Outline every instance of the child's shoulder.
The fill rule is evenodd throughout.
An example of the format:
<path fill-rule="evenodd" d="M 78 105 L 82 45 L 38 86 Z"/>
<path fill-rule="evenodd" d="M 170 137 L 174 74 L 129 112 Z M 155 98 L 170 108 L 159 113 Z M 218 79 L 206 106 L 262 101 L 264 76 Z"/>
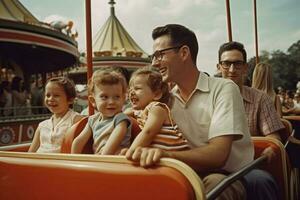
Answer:
<path fill-rule="evenodd" d="M 100 116 L 101 118 L 101 113 L 97 112 L 92 115 L 88 116 L 88 123 L 91 127 L 98 121 L 99 121 Z"/>
<path fill-rule="evenodd" d="M 89 120 L 93 121 L 96 120 L 101 117 L 101 113 L 99 112 L 97 112 L 92 115 L 88 116 L 88 120 L 91 121 Z"/>
<path fill-rule="evenodd" d="M 115 121 L 116 119 L 119 120 L 125 120 L 123 119 L 129 120 L 130 119 L 128 115 L 127 115 L 123 112 L 121 112 L 117 114 L 114 116 Z"/>
<path fill-rule="evenodd" d="M 49 127 L 51 125 L 52 121 L 52 117 L 50 117 L 50 118 L 40 122 L 38 126 L 43 127 Z"/>
<path fill-rule="evenodd" d="M 145 109 L 148 110 L 150 110 L 157 106 L 161 107 L 167 110 L 169 110 L 169 108 L 167 104 L 161 102 L 155 101 L 152 102 L 147 105 Z"/>

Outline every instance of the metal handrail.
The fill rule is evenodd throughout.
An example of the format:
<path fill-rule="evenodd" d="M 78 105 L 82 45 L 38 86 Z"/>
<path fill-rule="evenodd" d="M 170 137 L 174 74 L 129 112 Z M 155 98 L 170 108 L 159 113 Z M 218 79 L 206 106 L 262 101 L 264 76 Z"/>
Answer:
<path fill-rule="evenodd" d="M 217 198 L 229 185 L 238 180 L 239 180 L 247 174 L 252 170 L 267 160 L 267 156 L 265 155 L 263 155 L 248 164 L 238 171 L 231 174 L 225 178 L 219 183 L 218 183 L 216 187 L 214 187 L 211 191 L 207 193 L 206 198 L 208 200 L 213 200 Z"/>

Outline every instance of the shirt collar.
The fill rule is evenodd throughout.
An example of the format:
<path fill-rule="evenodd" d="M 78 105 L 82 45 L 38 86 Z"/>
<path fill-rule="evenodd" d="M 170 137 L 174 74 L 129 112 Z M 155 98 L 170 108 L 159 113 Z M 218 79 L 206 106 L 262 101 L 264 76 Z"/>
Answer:
<path fill-rule="evenodd" d="M 250 98 L 250 94 L 249 90 L 247 86 L 242 86 L 241 97 L 242 95 L 243 100 L 249 103 L 253 103 L 252 99 Z"/>
<path fill-rule="evenodd" d="M 187 101 L 187 103 L 192 96 L 193 96 L 196 91 L 209 92 L 209 83 L 208 83 L 209 81 L 208 76 L 204 73 L 200 72 L 199 75 L 197 83 L 193 91 L 190 95 Z M 184 102 L 181 98 L 178 86 L 176 85 L 171 92 L 178 98 L 183 102 Z"/>
<path fill-rule="evenodd" d="M 209 79 L 207 75 L 205 73 L 201 72 L 200 72 L 197 84 L 195 90 L 199 90 L 204 92 L 208 92 L 209 90 Z"/>
<path fill-rule="evenodd" d="M 204 92 L 208 92 L 209 90 L 208 76 L 204 73 L 200 72 L 199 75 L 197 83 L 195 88 L 194 91 L 199 90 Z M 179 89 L 177 85 L 172 89 L 172 93 L 179 94 Z"/>

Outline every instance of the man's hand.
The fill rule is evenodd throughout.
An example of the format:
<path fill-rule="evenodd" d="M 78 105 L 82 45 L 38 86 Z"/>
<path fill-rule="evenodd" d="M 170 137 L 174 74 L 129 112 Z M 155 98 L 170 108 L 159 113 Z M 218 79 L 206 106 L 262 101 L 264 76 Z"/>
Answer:
<path fill-rule="evenodd" d="M 147 167 L 152 166 L 160 161 L 160 158 L 165 157 L 167 157 L 168 154 L 164 151 L 160 149 L 156 148 L 141 147 L 137 147 L 135 150 L 129 149 L 127 151 L 125 155 L 128 160 L 139 162 L 140 166 L 145 167 Z"/>
<path fill-rule="evenodd" d="M 267 157 L 267 162 L 270 163 L 276 156 L 276 155 L 273 149 L 271 148 L 273 147 L 267 147 L 262 153 L 262 155 L 266 155 Z"/>
<path fill-rule="evenodd" d="M 121 150 L 119 154 L 120 155 L 125 155 L 128 150 L 128 148 L 125 148 L 121 149 Z"/>

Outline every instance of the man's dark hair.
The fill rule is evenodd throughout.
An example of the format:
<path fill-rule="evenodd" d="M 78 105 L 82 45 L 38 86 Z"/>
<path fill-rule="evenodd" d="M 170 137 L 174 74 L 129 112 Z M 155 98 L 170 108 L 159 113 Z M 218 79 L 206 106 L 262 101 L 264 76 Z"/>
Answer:
<path fill-rule="evenodd" d="M 164 26 L 155 28 L 152 32 L 152 36 L 153 40 L 154 40 L 164 35 L 169 35 L 171 39 L 171 45 L 175 46 L 186 45 L 189 47 L 191 54 L 192 59 L 194 64 L 196 65 L 197 56 L 198 50 L 198 44 L 196 36 L 194 32 L 185 27 L 181 25 L 175 24 L 169 24 Z"/>
<path fill-rule="evenodd" d="M 243 56 L 244 61 L 247 62 L 247 54 L 243 44 L 235 41 L 231 41 L 233 42 L 229 42 L 225 43 L 220 46 L 218 54 L 219 54 L 219 64 L 221 60 L 221 55 L 226 51 L 237 50 L 241 52 Z"/>

